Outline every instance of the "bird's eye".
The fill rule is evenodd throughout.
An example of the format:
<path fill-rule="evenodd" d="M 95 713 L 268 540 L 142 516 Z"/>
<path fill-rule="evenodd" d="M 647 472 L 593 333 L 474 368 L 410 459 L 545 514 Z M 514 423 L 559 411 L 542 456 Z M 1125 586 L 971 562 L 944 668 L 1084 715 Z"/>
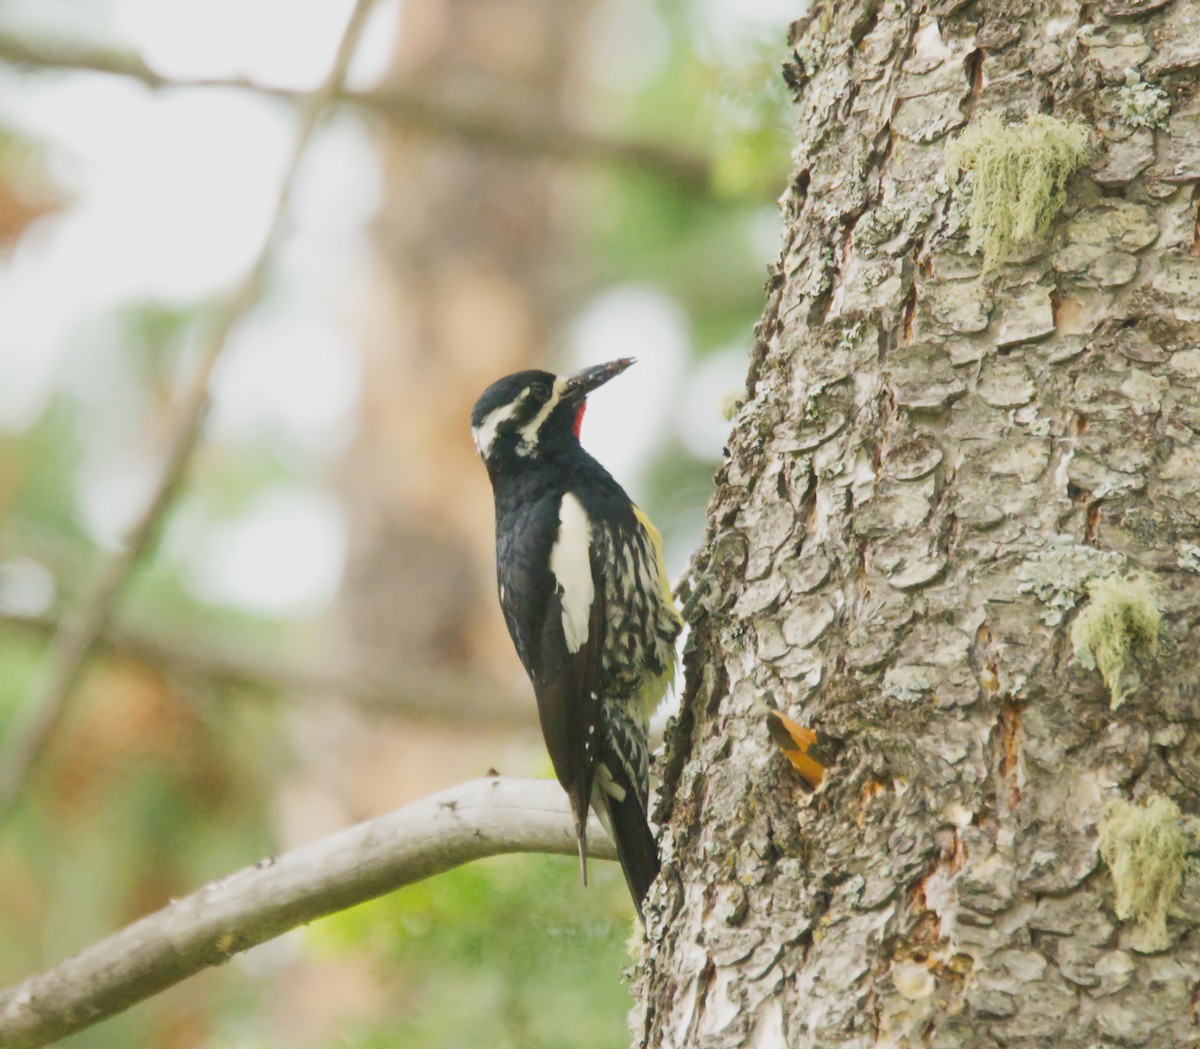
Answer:
<path fill-rule="evenodd" d="M 532 397 L 539 402 L 545 402 L 550 397 L 550 389 L 544 382 L 536 382 L 531 385 L 530 390 Z"/>

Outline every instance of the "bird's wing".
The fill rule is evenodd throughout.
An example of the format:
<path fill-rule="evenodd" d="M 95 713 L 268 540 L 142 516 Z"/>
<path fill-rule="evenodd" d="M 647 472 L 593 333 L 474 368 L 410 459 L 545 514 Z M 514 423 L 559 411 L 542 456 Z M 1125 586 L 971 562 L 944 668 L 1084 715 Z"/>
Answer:
<path fill-rule="evenodd" d="M 510 556 L 501 558 L 501 599 L 513 639 L 534 685 L 542 731 L 557 777 L 569 795 L 576 820 L 582 864 L 586 862 L 586 825 L 600 734 L 599 699 L 594 693 L 599 677 L 605 619 L 602 554 L 594 539 L 592 523 L 578 498 L 568 491 L 559 498 L 558 513 L 534 515 L 538 520 L 551 522 L 551 532 L 542 536 L 524 535 L 513 540 L 550 553 L 550 558 Z M 530 609 L 545 610 L 535 620 L 526 613 Z"/>

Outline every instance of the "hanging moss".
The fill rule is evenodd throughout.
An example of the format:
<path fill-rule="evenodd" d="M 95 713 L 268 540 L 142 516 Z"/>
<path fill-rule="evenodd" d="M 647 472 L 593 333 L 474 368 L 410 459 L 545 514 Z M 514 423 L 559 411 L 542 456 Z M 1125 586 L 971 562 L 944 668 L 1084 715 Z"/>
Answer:
<path fill-rule="evenodd" d="M 1133 918 L 1141 933 L 1138 949 L 1146 951 L 1164 950 L 1170 944 L 1164 919 L 1180 883 L 1190 842 L 1181 813 L 1176 803 L 1162 795 L 1154 795 L 1143 806 L 1120 800 L 1108 806 L 1098 828 L 1100 852 L 1111 873 L 1115 890 L 1116 915 L 1123 920 Z"/>
<path fill-rule="evenodd" d="M 1076 658 L 1087 669 L 1098 669 L 1110 691 L 1112 709 L 1119 707 L 1128 693 L 1140 683 L 1137 667 L 1137 660 L 1156 655 L 1161 616 L 1151 578 L 1143 574 L 1128 577 L 1114 576 L 1088 582 L 1090 604 L 1077 618 L 1072 628 L 1071 637 Z"/>
<path fill-rule="evenodd" d="M 1086 127 L 1038 113 L 1018 124 L 1006 127 L 998 113 L 990 112 L 965 130 L 949 148 L 948 163 L 970 173 L 971 199 L 969 207 L 970 250 L 983 252 L 985 272 L 1008 259 L 1017 248 L 1043 239 L 1065 203 L 1067 180 L 1088 158 L 1090 136 Z"/>

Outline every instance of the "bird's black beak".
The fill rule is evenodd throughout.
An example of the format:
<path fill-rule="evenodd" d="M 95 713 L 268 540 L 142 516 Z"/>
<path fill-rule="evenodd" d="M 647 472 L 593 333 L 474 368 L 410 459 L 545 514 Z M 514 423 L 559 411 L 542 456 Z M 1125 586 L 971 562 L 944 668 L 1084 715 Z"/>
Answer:
<path fill-rule="evenodd" d="M 566 378 L 565 394 L 566 398 L 582 400 L 588 394 L 624 371 L 635 362 L 635 358 L 621 358 L 610 362 L 584 369 Z"/>

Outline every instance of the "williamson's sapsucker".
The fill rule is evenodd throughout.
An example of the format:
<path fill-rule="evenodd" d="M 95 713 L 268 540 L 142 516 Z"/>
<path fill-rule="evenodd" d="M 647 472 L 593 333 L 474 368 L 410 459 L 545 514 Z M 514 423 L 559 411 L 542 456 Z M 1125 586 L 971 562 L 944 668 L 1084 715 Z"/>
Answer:
<path fill-rule="evenodd" d="M 611 475 L 579 444 L 579 433 L 587 395 L 634 363 L 624 358 L 565 377 L 531 369 L 492 383 L 475 404 L 471 419 L 472 433 L 491 480 L 495 500 L 498 590 L 506 625 L 535 691 L 542 730 L 557 778 L 570 797 L 586 885 L 587 811 L 592 807 L 615 842 L 619 859 L 639 914 L 648 889 L 659 871 L 658 851 L 646 815 L 649 785 L 648 721 L 675 675 L 675 642 L 682 624 L 670 591 L 659 533 Z"/>

